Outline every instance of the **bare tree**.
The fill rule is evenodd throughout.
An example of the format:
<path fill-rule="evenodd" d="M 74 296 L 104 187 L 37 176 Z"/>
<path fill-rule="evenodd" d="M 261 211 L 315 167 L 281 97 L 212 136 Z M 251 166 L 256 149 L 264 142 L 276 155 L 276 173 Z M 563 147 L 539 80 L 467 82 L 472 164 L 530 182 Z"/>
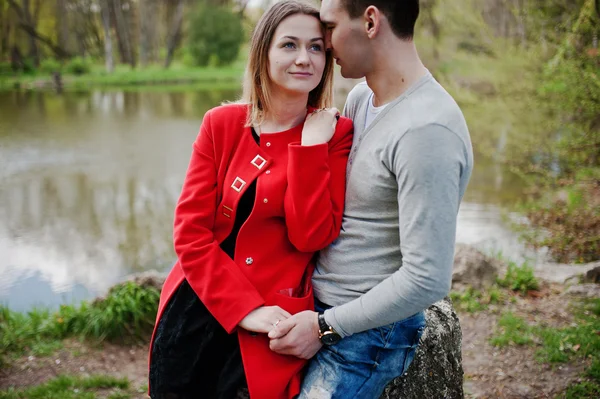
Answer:
<path fill-rule="evenodd" d="M 0 0 L 0 59 L 4 59 L 9 49 L 9 39 L 12 25 L 9 16 L 10 11 L 7 7 L 5 0 Z"/>
<path fill-rule="evenodd" d="M 22 0 L 22 18 L 26 24 L 35 29 L 37 25 L 36 21 L 34 18 L 37 12 L 35 9 L 32 17 L 30 6 L 30 0 Z M 40 60 L 40 55 L 35 36 L 29 34 L 29 57 L 33 59 L 36 66 L 39 66 Z M 39 8 L 39 0 L 34 0 L 34 6 L 36 9 Z"/>
<path fill-rule="evenodd" d="M 106 71 L 111 74 L 114 70 L 114 66 L 112 42 L 111 33 L 111 22 L 110 18 L 111 14 L 110 11 L 109 0 L 101 0 L 100 2 L 102 23 L 103 27 L 104 35 L 104 51 Z"/>
<path fill-rule="evenodd" d="M 184 0 L 178 0 L 177 6 L 173 16 L 172 22 L 169 31 L 167 39 L 167 55 L 165 61 L 164 67 L 169 68 L 173 58 L 174 52 L 180 41 L 181 37 L 181 31 L 183 19 L 184 11 Z"/>
<path fill-rule="evenodd" d="M 56 0 L 56 7 L 55 11 L 56 23 L 57 45 L 65 49 L 69 48 L 68 44 L 69 34 L 69 21 L 67 9 L 67 0 Z"/>
<path fill-rule="evenodd" d="M 124 5 L 122 0 L 112 0 L 112 7 L 114 19 L 114 24 L 118 43 L 122 61 L 134 67 L 135 67 L 136 62 L 133 50 L 131 36 L 128 23 L 128 19 L 124 14 Z M 128 8 L 130 3 L 126 3 Z"/>
<path fill-rule="evenodd" d="M 55 54 L 58 58 L 65 58 L 70 56 L 69 52 L 58 45 L 50 38 L 37 32 L 37 20 L 39 16 L 40 0 L 35 1 L 34 6 L 34 11 L 33 16 L 29 7 L 29 0 L 23 0 L 23 6 L 21 6 L 14 0 L 6 0 L 17 15 L 19 19 L 18 27 L 27 33 L 29 39 L 30 53 L 34 58 L 35 61 L 39 63 L 39 50 L 37 46 L 38 41 L 47 45 Z"/>
<path fill-rule="evenodd" d="M 139 14 L 140 36 L 140 63 L 144 66 L 151 62 L 156 62 L 156 38 L 158 19 L 158 5 L 156 0 L 139 0 Z"/>

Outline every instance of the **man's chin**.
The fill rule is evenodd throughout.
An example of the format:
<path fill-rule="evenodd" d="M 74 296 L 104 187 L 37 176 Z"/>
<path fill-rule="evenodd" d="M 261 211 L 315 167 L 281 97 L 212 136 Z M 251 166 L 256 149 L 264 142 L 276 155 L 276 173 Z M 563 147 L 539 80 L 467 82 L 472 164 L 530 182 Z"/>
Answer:
<path fill-rule="evenodd" d="M 341 67 L 340 73 L 344 79 L 360 79 L 364 77 L 364 74 L 362 74 L 356 71 L 350 71 L 346 69 L 342 68 Z"/>

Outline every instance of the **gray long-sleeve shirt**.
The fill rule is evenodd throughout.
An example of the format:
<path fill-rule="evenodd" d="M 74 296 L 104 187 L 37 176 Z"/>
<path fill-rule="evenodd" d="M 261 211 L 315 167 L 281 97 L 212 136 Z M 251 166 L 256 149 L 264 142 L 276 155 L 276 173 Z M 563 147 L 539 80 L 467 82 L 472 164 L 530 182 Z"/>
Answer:
<path fill-rule="evenodd" d="M 338 239 L 320 253 L 313 278 L 316 298 L 335 307 L 325 312 L 325 320 L 343 336 L 382 326 L 403 319 L 423 310 L 446 295 L 450 290 L 458 209 L 472 171 L 473 157 L 469 132 L 462 113 L 453 99 L 429 73 L 389 104 L 365 130 L 365 119 L 369 97 L 372 92 L 366 83 L 360 83 L 349 94 L 344 113 L 354 121 L 354 141 L 348 164 L 346 201 L 341 233 Z"/>

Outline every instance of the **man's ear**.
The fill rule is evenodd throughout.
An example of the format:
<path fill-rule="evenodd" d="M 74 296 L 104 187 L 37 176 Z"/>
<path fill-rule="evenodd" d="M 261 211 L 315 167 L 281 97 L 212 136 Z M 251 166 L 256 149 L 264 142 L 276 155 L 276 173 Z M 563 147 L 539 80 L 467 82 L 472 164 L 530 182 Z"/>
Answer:
<path fill-rule="evenodd" d="M 366 34 L 371 39 L 376 37 L 381 27 L 382 18 L 383 16 L 378 8 L 374 6 L 368 6 L 363 15 L 365 27 Z"/>

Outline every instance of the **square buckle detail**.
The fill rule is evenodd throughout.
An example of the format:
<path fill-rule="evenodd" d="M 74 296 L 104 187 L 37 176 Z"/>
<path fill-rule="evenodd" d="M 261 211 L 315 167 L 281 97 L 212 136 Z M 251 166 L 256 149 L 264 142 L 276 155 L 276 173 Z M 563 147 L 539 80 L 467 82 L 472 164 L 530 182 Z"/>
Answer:
<path fill-rule="evenodd" d="M 240 192 L 245 185 L 247 183 L 242 179 L 238 177 L 237 176 L 231 186 L 235 191 Z"/>
<path fill-rule="evenodd" d="M 252 165 L 256 167 L 260 170 L 266 163 L 267 162 L 264 158 L 259 155 L 256 155 L 254 159 L 251 162 Z"/>

